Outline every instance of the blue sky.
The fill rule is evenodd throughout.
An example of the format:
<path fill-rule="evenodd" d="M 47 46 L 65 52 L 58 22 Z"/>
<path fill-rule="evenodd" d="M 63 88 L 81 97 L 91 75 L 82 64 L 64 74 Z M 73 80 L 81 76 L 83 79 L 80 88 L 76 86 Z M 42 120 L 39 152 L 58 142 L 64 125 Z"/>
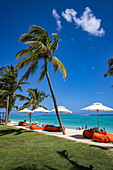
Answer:
<path fill-rule="evenodd" d="M 15 65 L 19 62 L 14 59 L 17 52 L 18 52 L 26 46 L 19 42 L 19 38 L 23 33 L 27 33 L 30 25 L 34 24 L 42 27 L 47 30 L 50 35 L 56 32 L 60 35 L 59 47 L 55 54 L 62 62 L 65 66 L 67 70 L 68 74 L 68 78 L 64 81 L 63 77 L 61 72 L 59 70 L 55 75 L 50 65 L 49 71 L 51 79 L 57 100 L 58 105 L 64 105 L 75 113 L 84 113 L 80 109 L 91 104 L 95 102 L 100 102 L 108 106 L 113 108 L 113 88 L 111 87 L 113 83 L 113 77 L 103 78 L 103 74 L 107 72 L 108 66 L 107 62 L 109 58 L 113 57 L 113 13 L 112 9 L 113 5 L 113 1 L 109 0 L 105 1 L 101 0 L 56 0 L 15 0 L 0 0 L 0 20 L 1 24 L 0 31 L 1 35 L 0 36 L 1 40 L 0 45 L 0 57 L 1 59 L 0 66 L 3 66 L 11 64 Z M 35 83 L 38 79 L 40 71 L 38 71 L 34 76 L 30 77 L 29 82 L 31 83 L 30 87 L 29 85 L 23 86 L 23 94 L 27 95 L 26 90 L 28 88 L 33 88 L 38 87 L 40 91 L 44 91 L 48 94 L 50 94 L 46 78 L 39 84 Z M 53 109 L 53 105 L 52 100 L 49 98 L 41 103 L 49 109 Z M 23 104 L 17 101 L 18 106 L 19 105 Z M 24 72 L 22 70 L 21 74 Z"/>

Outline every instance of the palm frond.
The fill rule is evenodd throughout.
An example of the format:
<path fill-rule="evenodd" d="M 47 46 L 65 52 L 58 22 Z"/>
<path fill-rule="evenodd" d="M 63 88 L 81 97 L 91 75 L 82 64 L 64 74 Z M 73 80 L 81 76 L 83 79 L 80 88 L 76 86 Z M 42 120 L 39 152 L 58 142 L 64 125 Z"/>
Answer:
<path fill-rule="evenodd" d="M 42 50 L 45 51 L 47 50 L 46 46 L 44 45 L 45 44 L 40 41 L 27 41 L 26 44 L 32 45 L 32 46 L 37 48 L 41 50 L 42 52 Z"/>
<path fill-rule="evenodd" d="M 36 63 L 31 63 L 31 65 L 30 65 L 25 73 L 21 78 L 27 80 L 31 74 L 32 75 L 35 74 L 36 71 L 38 67 L 38 61 L 34 62 Z"/>
<path fill-rule="evenodd" d="M 57 33 L 52 33 L 52 34 L 55 39 L 55 40 L 59 40 L 60 38 L 59 34 Z"/>
<path fill-rule="evenodd" d="M 113 76 L 113 58 L 110 58 L 108 61 L 108 65 L 109 69 L 108 67 L 108 72 L 103 75 L 104 78 L 108 76 Z"/>
<path fill-rule="evenodd" d="M 2 94 L 7 95 L 9 92 L 9 90 L 5 89 L 7 90 L 3 89 L 0 89 L 0 94 Z"/>
<path fill-rule="evenodd" d="M 56 57 L 54 57 L 56 56 L 52 57 L 50 61 L 53 66 L 55 74 L 58 69 L 59 68 L 63 73 L 65 79 L 67 76 L 67 72 L 64 66 L 60 60 Z"/>
<path fill-rule="evenodd" d="M 44 68 L 43 71 L 42 71 L 38 80 L 38 83 L 42 81 L 44 78 L 46 74 L 46 70 Z"/>
<path fill-rule="evenodd" d="M 47 110 L 48 110 L 48 108 L 42 105 L 38 105 L 38 106 L 43 108 Z"/>
<path fill-rule="evenodd" d="M 31 106 L 31 102 L 26 102 L 24 105 L 19 108 L 19 110 L 21 110 L 25 108 L 27 108 Z"/>
<path fill-rule="evenodd" d="M 54 41 L 56 42 L 52 42 L 50 45 L 50 50 L 53 52 L 55 52 L 58 47 L 58 41 Z"/>
<path fill-rule="evenodd" d="M 17 105 L 13 105 L 13 109 L 14 107 L 17 111 L 19 108 Z"/>
<path fill-rule="evenodd" d="M 49 36 L 45 29 L 42 28 L 38 26 L 34 25 L 32 25 L 29 30 L 30 35 L 31 34 L 34 34 L 38 39 L 38 40 L 47 46 L 48 46 L 48 45 L 51 41 Z"/>
<path fill-rule="evenodd" d="M 113 76 L 113 68 L 110 68 L 107 73 L 106 73 L 102 76 L 105 78 L 108 76 Z"/>
<path fill-rule="evenodd" d="M 113 66 L 113 58 L 110 58 L 108 61 L 108 63 L 109 67 Z"/>
<path fill-rule="evenodd" d="M 22 34 L 19 40 L 19 41 L 24 42 L 28 41 L 32 41 L 36 40 L 36 36 L 35 36 L 31 34 L 25 33 L 26 34 Z"/>
<path fill-rule="evenodd" d="M 41 35 L 46 36 L 48 36 L 48 34 L 45 29 L 42 28 L 36 25 L 32 25 L 29 30 L 29 33 L 32 34 L 39 36 Z"/>
<path fill-rule="evenodd" d="M 21 101 L 26 100 L 30 101 L 29 97 L 24 96 L 20 94 L 16 94 L 16 95 L 19 99 Z"/>

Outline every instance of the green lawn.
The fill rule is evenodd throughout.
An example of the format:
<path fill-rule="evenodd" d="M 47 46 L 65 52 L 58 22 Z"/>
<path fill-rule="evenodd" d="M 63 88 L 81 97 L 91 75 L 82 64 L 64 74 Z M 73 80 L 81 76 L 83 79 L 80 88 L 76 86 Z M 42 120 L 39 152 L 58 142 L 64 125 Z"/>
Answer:
<path fill-rule="evenodd" d="M 111 150 L 104 149 L 81 143 L 79 143 L 65 139 L 38 133 L 37 132 L 27 131 L 22 129 L 18 129 L 4 125 L 0 125 L 0 170 L 50 170 L 48 169 L 55 170 L 86 170 L 90 169 L 103 170 L 112 170 L 113 168 L 113 151 Z"/>

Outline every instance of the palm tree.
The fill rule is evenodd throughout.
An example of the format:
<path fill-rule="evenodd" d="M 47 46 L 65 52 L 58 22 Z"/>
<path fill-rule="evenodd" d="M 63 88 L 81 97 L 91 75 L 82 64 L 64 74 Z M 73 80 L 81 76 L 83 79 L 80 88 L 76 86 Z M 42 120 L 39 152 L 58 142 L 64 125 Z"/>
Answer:
<path fill-rule="evenodd" d="M 108 61 L 108 66 L 109 68 L 107 73 L 103 75 L 105 76 L 103 77 L 112 76 L 113 76 L 113 58 L 110 58 Z"/>
<path fill-rule="evenodd" d="M 42 71 L 40 77 L 38 81 L 39 83 L 46 75 L 47 79 L 51 93 L 53 99 L 54 105 L 61 129 L 63 133 L 64 134 L 65 134 L 60 116 L 58 112 L 57 104 L 54 92 L 52 86 L 50 78 L 48 71 L 48 64 L 51 63 L 54 69 L 54 72 L 56 72 L 59 68 L 63 73 L 65 79 L 67 76 L 67 72 L 64 66 L 61 62 L 57 57 L 53 55 L 56 50 L 58 46 L 59 36 L 57 33 L 52 33 L 53 39 L 50 39 L 50 37 L 46 31 L 42 28 L 38 26 L 34 25 L 32 26 L 31 26 L 28 33 L 21 35 L 20 40 L 22 42 L 26 44 L 29 44 L 29 46 L 18 53 L 17 52 L 16 59 L 19 59 L 25 56 L 25 58 L 17 64 L 17 68 L 21 69 L 25 67 L 26 66 L 28 66 L 26 73 L 24 77 L 25 77 L 27 80 L 30 74 L 34 74 L 37 68 L 38 68 L 38 64 L 39 60 L 43 60 L 44 62 L 41 69 L 42 69 Z"/>
<path fill-rule="evenodd" d="M 49 96 L 50 95 L 46 95 L 45 92 L 42 91 L 42 92 L 38 90 L 40 89 L 36 88 L 34 89 L 30 88 L 27 90 L 28 94 L 29 97 L 18 95 L 18 98 L 19 96 L 21 101 L 26 100 L 28 100 L 28 102 L 24 103 L 22 107 L 21 106 L 20 110 L 26 108 L 30 107 L 31 106 L 32 106 L 32 110 L 36 109 L 38 107 L 42 107 L 46 109 L 48 109 L 44 106 L 39 104 L 45 99 L 45 98 Z M 29 114 L 30 116 L 30 122 L 32 122 L 31 113 Z"/>
<path fill-rule="evenodd" d="M 20 78 L 17 82 L 18 72 L 17 68 L 16 68 L 12 65 L 8 65 L 4 67 L 1 67 L 0 70 L 0 93 L 2 97 L 3 101 L 2 100 L 2 104 L 0 104 L 1 109 L 2 108 L 6 108 L 7 112 L 6 110 L 6 125 L 8 121 L 10 116 L 10 111 L 14 108 L 18 109 L 18 106 L 15 105 L 15 102 L 18 96 L 19 95 L 15 93 L 17 89 L 21 91 L 22 91 L 21 85 L 24 84 L 28 84 L 27 82 L 23 82 L 23 78 Z"/>

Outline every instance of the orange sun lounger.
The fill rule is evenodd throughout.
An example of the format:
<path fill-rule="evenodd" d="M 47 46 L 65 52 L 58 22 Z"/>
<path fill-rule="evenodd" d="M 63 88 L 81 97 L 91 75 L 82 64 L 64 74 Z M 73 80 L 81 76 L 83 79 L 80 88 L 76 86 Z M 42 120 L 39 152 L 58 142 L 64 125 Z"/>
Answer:
<path fill-rule="evenodd" d="M 92 139 L 93 137 L 93 135 L 94 131 L 92 130 L 84 130 L 83 132 L 83 136 L 87 138 Z"/>
<path fill-rule="evenodd" d="M 30 129 L 35 130 L 43 130 L 45 128 L 43 127 L 38 126 L 35 124 L 33 125 L 32 126 L 31 124 Z"/>
<path fill-rule="evenodd" d="M 34 124 L 36 125 L 38 123 L 33 123 L 31 124 L 27 123 L 24 121 L 22 122 L 21 123 L 20 121 L 19 126 L 31 127 L 30 126 Z"/>
<path fill-rule="evenodd" d="M 104 143 L 108 143 L 113 142 L 113 134 L 104 132 L 97 132 L 99 133 L 94 133 L 93 136 L 93 140 L 96 141 Z"/>
<path fill-rule="evenodd" d="M 46 125 L 44 126 L 44 130 L 45 130 L 53 132 L 58 132 L 59 131 L 60 133 L 61 129 L 60 127 L 61 126 L 57 127 L 53 125 Z M 66 128 L 67 127 L 64 127 L 64 131 Z"/>

